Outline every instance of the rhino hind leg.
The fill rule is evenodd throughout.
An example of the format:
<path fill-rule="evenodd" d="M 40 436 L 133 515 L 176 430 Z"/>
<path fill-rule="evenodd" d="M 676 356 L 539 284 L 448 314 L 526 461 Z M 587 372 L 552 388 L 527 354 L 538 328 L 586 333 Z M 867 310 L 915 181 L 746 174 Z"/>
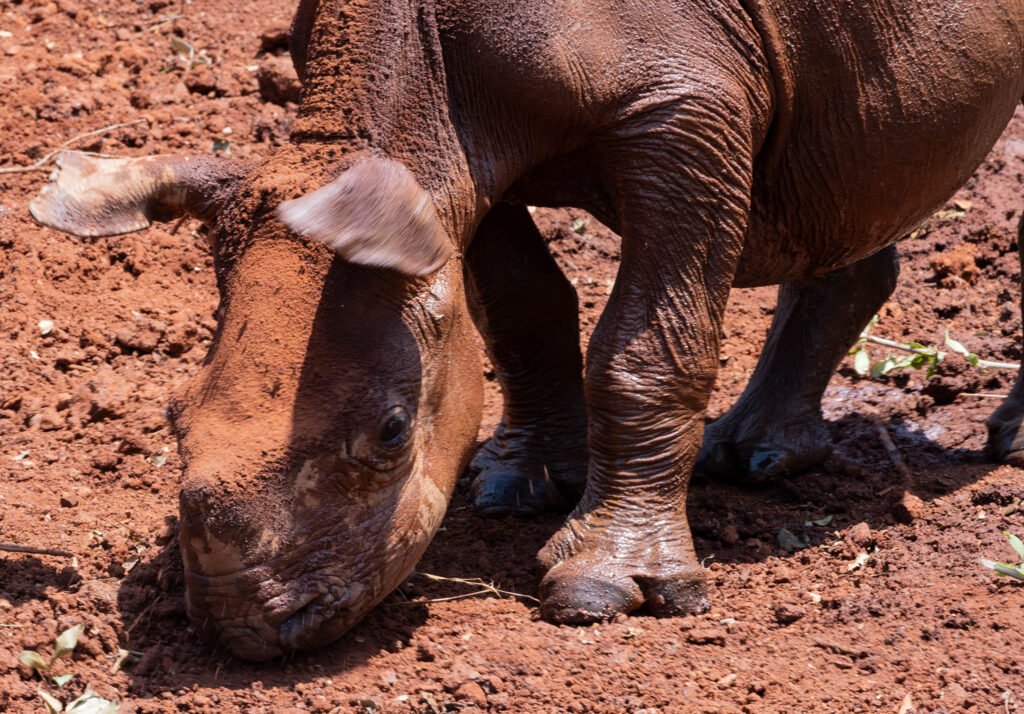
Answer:
<path fill-rule="evenodd" d="M 472 294 L 473 316 L 483 336 L 504 397 L 503 419 L 491 439 L 482 446 L 470 465 L 476 510 L 484 515 L 527 515 L 570 508 L 582 493 L 587 473 L 586 412 L 584 403 L 576 292 L 554 261 L 525 207 L 498 203 L 482 221 L 467 256 Z"/>
<path fill-rule="evenodd" d="M 994 460 L 1018 466 L 1024 466 L 1024 430 L 1021 425 L 1024 421 L 1024 369 L 1018 373 L 1014 386 L 1008 397 L 1004 399 L 987 422 L 988 432 L 987 451 Z M 1024 245 L 1024 217 L 1021 218 L 1018 231 L 1018 246 Z M 1022 281 L 1024 281 L 1024 249 L 1018 252 L 1022 268 Z M 1022 309 L 1024 309 L 1024 296 L 1022 296 Z"/>
<path fill-rule="evenodd" d="M 814 280 L 780 286 L 778 304 L 765 346 L 750 381 L 736 404 L 725 415 L 707 427 L 697 468 L 708 477 L 758 483 L 804 470 L 825 461 L 831 453 L 831 440 L 821 413 L 821 399 L 834 370 L 869 320 L 888 299 L 895 287 L 899 271 L 897 247 L 891 246 L 851 266 Z"/>

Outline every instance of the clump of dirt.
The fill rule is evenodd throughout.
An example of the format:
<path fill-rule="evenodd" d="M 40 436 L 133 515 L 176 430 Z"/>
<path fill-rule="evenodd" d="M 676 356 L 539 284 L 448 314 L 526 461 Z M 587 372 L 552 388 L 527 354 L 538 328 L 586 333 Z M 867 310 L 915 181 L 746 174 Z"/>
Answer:
<path fill-rule="evenodd" d="M 539 620 L 534 599 L 542 573 L 533 556 L 561 521 L 554 515 L 529 521 L 480 519 L 471 510 L 468 484 L 460 482 L 443 528 L 414 575 L 341 642 L 321 650 L 257 666 L 239 662 L 194 632 L 184 613 L 182 571 L 175 543 L 179 460 L 162 412 L 169 397 L 199 368 L 216 327 L 216 287 L 203 232 L 191 221 L 113 238 L 78 239 L 41 229 L 29 219 L 25 206 L 46 176 L 44 172 L 0 174 L 0 335 L 0 542 L 70 551 L 74 558 L 0 553 L 0 711 L 41 712 L 40 687 L 66 702 L 90 688 L 132 712 L 897 712 L 906 700 L 919 712 L 1018 712 L 1024 697 L 1020 628 L 1024 591 L 980 568 L 978 558 L 1012 559 L 1001 530 L 1024 533 L 1024 473 L 983 459 L 984 420 L 1011 386 L 1011 373 L 978 371 L 951 359 L 931 383 L 919 372 L 864 380 L 845 364 L 832 381 L 823 403 L 837 450 L 824 467 L 755 491 L 711 483 L 695 483 L 688 506 L 698 551 L 710 571 L 713 609 L 700 616 L 663 620 L 639 616 L 585 628 L 556 627 Z M 84 139 L 75 148 L 122 155 L 216 151 L 257 158 L 286 139 L 294 113 L 291 75 L 277 74 L 279 94 L 259 82 L 284 55 L 290 3 L 156 0 L 140 3 L 27 0 L 7 5 L 0 17 L 0 167 L 27 166 L 75 134 L 140 120 Z M 942 346 L 945 330 L 987 360 L 1021 360 L 1016 228 L 1024 173 L 1024 119 L 1020 115 L 955 201 L 903 244 L 901 285 L 873 331 L 878 336 Z M 538 210 L 535 217 L 579 294 L 586 341 L 616 277 L 617 238 L 583 212 Z M 735 401 L 753 368 L 774 307 L 774 288 L 735 291 L 729 304 L 712 418 Z M 60 666 L 75 678 L 59 689 L 17 662 L 21 649 L 47 649 L 61 630 L 81 622 L 86 628 L 74 655 Z M 880 418 L 910 471 L 909 482 L 896 468 L 877 431 Z M 491 380 L 482 439 L 500 415 L 500 394 Z M 476 578 L 519 596 L 474 595 Z M 121 648 L 139 653 L 113 672 Z M 873 359 L 884 358 L 885 348 L 869 344 Z"/>
<path fill-rule="evenodd" d="M 981 272 L 976 263 L 976 257 L 977 249 L 974 244 L 964 242 L 955 244 L 943 252 L 935 253 L 931 258 L 929 262 L 939 286 L 943 288 L 954 288 L 974 285 L 981 276 Z"/>

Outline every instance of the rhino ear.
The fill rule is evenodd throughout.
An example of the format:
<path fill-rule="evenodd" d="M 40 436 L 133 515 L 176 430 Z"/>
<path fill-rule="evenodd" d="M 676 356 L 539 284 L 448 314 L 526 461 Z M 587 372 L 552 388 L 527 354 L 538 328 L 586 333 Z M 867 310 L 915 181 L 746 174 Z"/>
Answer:
<path fill-rule="evenodd" d="M 359 162 L 329 184 L 305 196 L 282 203 L 278 209 L 279 218 L 291 230 L 324 243 L 350 262 L 370 266 L 387 267 L 411 276 L 426 276 L 438 270 L 454 252 L 452 246 L 436 215 L 431 197 L 416 181 L 411 172 L 399 162 L 374 158 Z"/>
<path fill-rule="evenodd" d="M 78 152 L 64 151 L 59 154 L 50 181 L 31 202 L 29 208 L 34 218 L 44 225 L 82 237 L 113 235 L 145 229 L 153 220 L 166 221 L 188 214 L 208 222 L 214 221 L 226 197 L 230 195 L 237 180 L 247 173 L 248 165 L 239 162 L 211 157 L 185 157 L 163 156 L 128 158 L 98 157 Z"/>

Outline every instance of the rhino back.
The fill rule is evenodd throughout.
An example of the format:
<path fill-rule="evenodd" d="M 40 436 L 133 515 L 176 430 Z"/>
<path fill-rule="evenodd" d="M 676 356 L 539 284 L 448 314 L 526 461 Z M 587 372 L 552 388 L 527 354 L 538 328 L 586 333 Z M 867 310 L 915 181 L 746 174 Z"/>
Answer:
<path fill-rule="evenodd" d="M 736 284 L 745 285 L 774 283 L 847 265 L 908 234 L 957 190 L 980 163 L 1009 120 L 1024 91 L 1024 4 L 1018 1 L 874 0 L 865 3 L 771 2 L 793 91 L 785 135 L 774 137 L 774 154 L 760 163 L 755 187 L 754 214 Z"/>

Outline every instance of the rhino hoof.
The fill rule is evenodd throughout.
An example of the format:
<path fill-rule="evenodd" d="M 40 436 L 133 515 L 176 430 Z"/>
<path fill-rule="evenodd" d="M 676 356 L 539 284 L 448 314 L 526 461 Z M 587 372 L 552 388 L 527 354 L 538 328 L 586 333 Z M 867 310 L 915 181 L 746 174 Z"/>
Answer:
<path fill-rule="evenodd" d="M 478 513 L 485 516 L 496 517 L 511 515 L 523 517 L 536 515 L 549 511 L 564 511 L 566 507 L 565 500 L 554 483 L 549 479 L 545 479 L 542 465 L 538 470 L 540 474 L 531 474 L 509 468 L 512 464 L 504 464 L 495 469 L 482 471 L 473 482 L 472 489 L 475 508 Z"/>
<path fill-rule="evenodd" d="M 579 573 L 579 563 L 568 561 L 550 570 L 541 585 L 541 613 L 546 620 L 560 624 L 580 625 L 609 620 L 621 613 L 625 614 L 642 609 L 653 616 L 666 617 L 700 613 L 708 609 L 705 575 L 698 569 L 663 577 L 643 576 L 632 577 L 604 568 L 593 568 L 589 574 Z"/>
<path fill-rule="evenodd" d="M 995 461 L 1019 467 L 1024 467 L 1024 429 L 1021 429 L 1021 424 L 1024 419 L 1024 410 L 1016 409 L 1016 404 L 1007 399 L 988 421 L 988 437 L 986 449 L 990 457 Z"/>
<path fill-rule="evenodd" d="M 730 434 L 730 429 L 724 425 L 716 430 L 715 425 L 709 426 L 698 459 L 696 470 L 710 479 L 756 485 L 765 484 L 786 476 L 802 472 L 827 460 L 831 453 L 831 443 L 826 427 L 822 423 L 819 428 L 809 429 L 801 435 L 793 439 L 765 434 L 759 439 L 753 434 Z"/>

